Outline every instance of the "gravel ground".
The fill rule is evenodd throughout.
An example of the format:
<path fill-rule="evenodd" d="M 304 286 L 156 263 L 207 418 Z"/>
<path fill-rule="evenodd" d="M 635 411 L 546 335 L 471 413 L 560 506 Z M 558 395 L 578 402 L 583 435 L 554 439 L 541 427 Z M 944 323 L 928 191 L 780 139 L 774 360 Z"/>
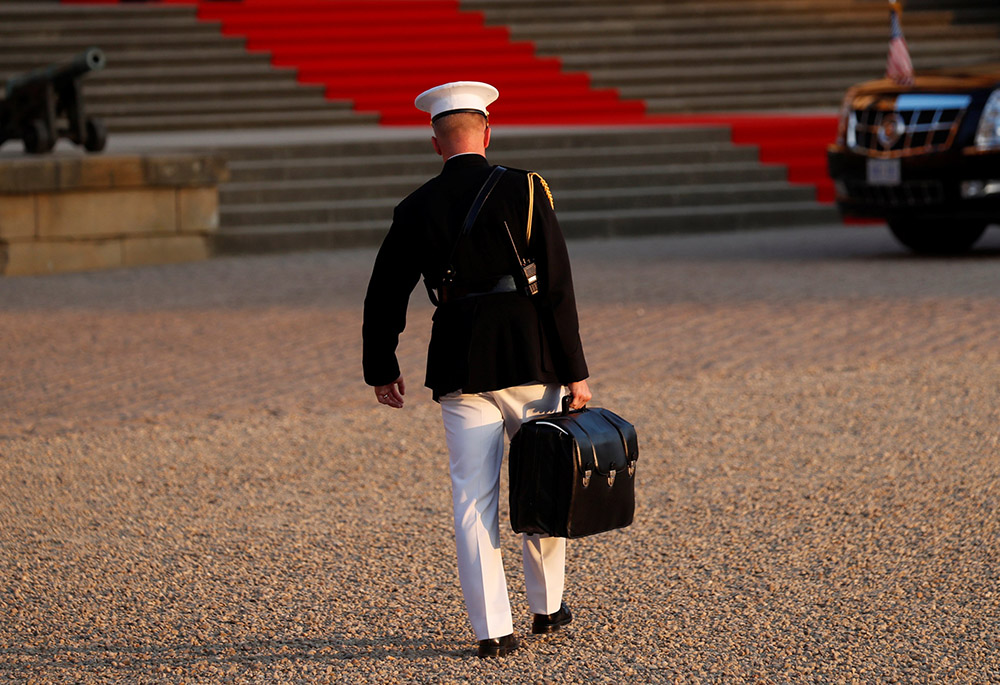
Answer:
<path fill-rule="evenodd" d="M 357 683 L 893 682 L 1000 683 L 1000 241 L 994 234 L 965 259 L 921 259 L 904 254 L 879 228 L 820 227 L 802 230 L 571 243 L 595 400 L 635 422 L 641 442 L 636 522 L 630 529 L 570 543 L 566 596 L 577 618 L 564 633 L 526 639 L 524 648 L 504 660 L 476 660 L 454 568 L 446 458 L 437 407 L 420 386 L 430 309 L 418 291 L 400 355 L 410 386 L 407 408 L 397 413 L 377 405 L 360 379 L 360 305 L 373 250 L 219 259 L 207 263 L 0 281 L 0 644 L 0 680 L 46 683 L 304 682 Z M 518 631 L 529 631 L 516 537 L 502 532 Z"/>

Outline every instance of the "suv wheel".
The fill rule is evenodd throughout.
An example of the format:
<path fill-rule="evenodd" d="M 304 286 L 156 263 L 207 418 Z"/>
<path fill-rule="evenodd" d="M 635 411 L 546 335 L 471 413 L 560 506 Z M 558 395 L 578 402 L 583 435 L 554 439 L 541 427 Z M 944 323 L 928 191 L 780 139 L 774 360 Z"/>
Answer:
<path fill-rule="evenodd" d="M 949 225 L 942 221 L 910 220 L 894 220 L 888 222 L 891 232 L 899 242 L 916 253 L 925 254 L 953 254 L 968 251 L 986 230 L 986 224 L 968 222 Z"/>

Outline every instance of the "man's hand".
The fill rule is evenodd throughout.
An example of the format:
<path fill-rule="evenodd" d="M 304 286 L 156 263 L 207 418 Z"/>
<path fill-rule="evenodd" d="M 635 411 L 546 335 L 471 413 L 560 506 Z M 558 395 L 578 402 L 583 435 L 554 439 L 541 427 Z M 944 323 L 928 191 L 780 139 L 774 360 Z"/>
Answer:
<path fill-rule="evenodd" d="M 573 382 L 568 384 L 568 389 L 571 397 L 570 408 L 574 410 L 583 408 L 593 397 L 586 380 L 581 381 Z"/>
<path fill-rule="evenodd" d="M 405 383 L 401 374 L 396 380 L 387 385 L 375 386 L 374 391 L 379 403 L 399 409 L 403 407 L 405 391 Z"/>

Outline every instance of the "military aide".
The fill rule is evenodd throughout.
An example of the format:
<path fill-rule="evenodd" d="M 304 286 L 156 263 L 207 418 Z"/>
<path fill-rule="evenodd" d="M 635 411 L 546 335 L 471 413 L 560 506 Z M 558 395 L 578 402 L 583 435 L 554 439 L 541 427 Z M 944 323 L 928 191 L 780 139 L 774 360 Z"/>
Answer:
<path fill-rule="evenodd" d="M 459 578 L 481 657 L 504 656 L 518 647 L 500 552 L 498 512 L 499 483 L 505 431 L 510 438 L 525 419 L 558 410 L 563 394 L 571 395 L 573 408 L 583 407 L 590 398 L 568 254 L 547 185 L 537 173 L 492 167 L 484 155 L 491 139 L 487 107 L 499 97 L 496 88 L 481 82 L 453 82 L 433 88 L 416 97 L 416 107 L 431 114 L 434 150 L 446 160 L 442 171 L 397 205 L 391 227 L 378 253 L 365 300 L 363 333 L 364 375 L 380 403 L 401 409 L 406 387 L 394 352 L 405 323 L 408 298 L 422 276 L 436 305 L 427 359 L 426 384 L 440 404 L 450 459 Z M 550 633 L 571 622 L 571 614 L 563 599 L 566 539 L 535 535 L 523 535 L 523 566 L 533 634 Z"/>

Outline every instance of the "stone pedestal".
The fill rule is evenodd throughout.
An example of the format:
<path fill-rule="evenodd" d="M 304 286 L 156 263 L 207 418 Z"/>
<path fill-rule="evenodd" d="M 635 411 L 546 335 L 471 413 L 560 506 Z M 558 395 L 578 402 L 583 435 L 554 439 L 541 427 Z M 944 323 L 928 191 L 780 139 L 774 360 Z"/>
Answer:
<path fill-rule="evenodd" d="M 203 154 L 173 153 L 144 155 L 86 156 L 66 154 L 35 158 L 0 158 L 0 275 L 27 275 L 166 263 L 204 259 L 211 255 L 211 236 L 218 228 L 218 185 L 228 174 L 223 157 Z"/>

